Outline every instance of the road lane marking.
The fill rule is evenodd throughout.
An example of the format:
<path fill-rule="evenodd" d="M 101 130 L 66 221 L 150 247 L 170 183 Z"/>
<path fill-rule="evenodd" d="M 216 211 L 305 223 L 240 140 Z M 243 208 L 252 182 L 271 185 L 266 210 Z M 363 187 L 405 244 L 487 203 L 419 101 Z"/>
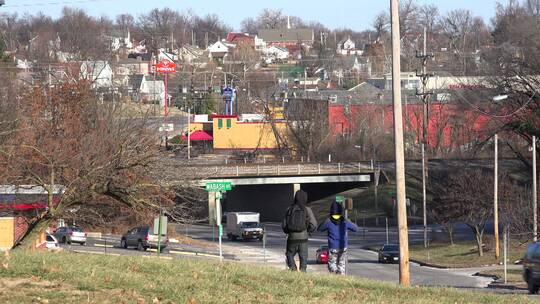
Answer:
<path fill-rule="evenodd" d="M 201 256 L 206 257 L 219 258 L 219 255 L 202 253 L 192 252 L 183 251 L 169 250 L 169 253 L 176 254 L 184 255 Z"/>
<path fill-rule="evenodd" d="M 162 256 L 156 257 L 158 256 L 150 255 L 142 255 L 142 257 L 149 258 L 154 258 L 165 259 L 170 260 L 174 259 L 172 257 Z"/>
<path fill-rule="evenodd" d="M 94 246 L 97 247 L 103 247 L 110 248 L 114 248 L 114 245 L 108 245 L 95 243 Z"/>
<path fill-rule="evenodd" d="M 101 252 L 91 251 L 77 250 L 73 250 L 73 252 L 80 253 L 98 254 L 104 255 L 119 256 L 120 256 L 120 254 L 114 253 L 109 253 Z"/>

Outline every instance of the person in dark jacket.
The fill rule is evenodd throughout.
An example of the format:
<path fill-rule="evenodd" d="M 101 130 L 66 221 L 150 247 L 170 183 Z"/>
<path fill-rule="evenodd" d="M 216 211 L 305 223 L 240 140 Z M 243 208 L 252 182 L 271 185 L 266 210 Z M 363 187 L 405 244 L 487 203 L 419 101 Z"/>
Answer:
<path fill-rule="evenodd" d="M 322 232 L 327 232 L 328 238 L 329 255 L 328 268 L 331 273 L 345 274 L 346 270 L 346 257 L 348 245 L 348 235 L 347 231 L 357 232 L 358 227 L 353 223 L 344 218 L 343 213 L 343 208 L 341 204 L 334 201 L 331 206 L 330 211 L 330 217 L 317 229 Z"/>
<path fill-rule="evenodd" d="M 307 193 L 299 189 L 295 194 L 294 203 L 288 208 L 284 219 L 282 223 L 282 230 L 287 234 L 286 257 L 286 262 L 289 269 L 295 271 L 297 270 L 295 259 L 296 254 L 299 254 L 300 264 L 300 271 L 306 272 L 307 268 L 308 248 L 308 242 L 309 234 L 315 231 L 317 227 L 317 222 L 311 209 L 306 206 L 307 200 Z M 298 231 L 290 231 L 291 223 L 287 222 L 291 220 L 291 213 L 296 210 L 302 210 L 300 214 L 304 214 L 305 219 L 305 223 L 302 223 L 305 229 Z"/>

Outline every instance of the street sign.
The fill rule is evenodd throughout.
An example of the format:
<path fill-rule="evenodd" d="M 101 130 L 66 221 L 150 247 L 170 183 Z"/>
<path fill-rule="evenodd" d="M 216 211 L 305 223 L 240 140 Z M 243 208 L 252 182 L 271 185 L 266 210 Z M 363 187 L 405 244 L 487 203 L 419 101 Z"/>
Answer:
<path fill-rule="evenodd" d="M 160 221 L 160 217 L 158 217 L 154 218 L 153 234 L 158 235 L 160 234 L 159 232 L 159 228 L 161 228 L 161 236 L 162 235 L 166 235 L 167 233 L 167 217 L 165 216 L 161 216 L 161 224 Z"/>
<path fill-rule="evenodd" d="M 223 89 L 223 96 L 227 97 L 232 98 L 234 94 L 234 90 L 232 88 L 228 87 L 227 87 Z"/>
<path fill-rule="evenodd" d="M 205 190 L 208 192 L 213 192 L 228 191 L 232 190 L 232 183 L 230 182 L 208 182 L 207 181 Z"/>
<path fill-rule="evenodd" d="M 342 203 L 344 202 L 344 197 L 342 196 L 336 196 L 336 202 L 341 204 Z"/>
<path fill-rule="evenodd" d="M 172 61 L 165 59 L 162 60 L 156 64 L 156 72 L 161 73 L 175 73 L 176 71 L 176 64 Z"/>

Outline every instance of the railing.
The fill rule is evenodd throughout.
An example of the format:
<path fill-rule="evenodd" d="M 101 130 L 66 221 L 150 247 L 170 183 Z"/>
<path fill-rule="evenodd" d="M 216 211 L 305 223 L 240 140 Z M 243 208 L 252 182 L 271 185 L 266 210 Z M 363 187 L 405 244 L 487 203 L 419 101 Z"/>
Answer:
<path fill-rule="evenodd" d="M 286 164 L 251 164 L 212 166 L 204 166 L 188 167 L 187 170 L 196 177 L 201 177 L 205 178 L 214 177 L 257 176 L 283 176 L 306 175 L 348 174 L 355 173 L 371 173 L 374 169 L 371 163 L 356 162 L 358 163 L 308 163 Z"/>

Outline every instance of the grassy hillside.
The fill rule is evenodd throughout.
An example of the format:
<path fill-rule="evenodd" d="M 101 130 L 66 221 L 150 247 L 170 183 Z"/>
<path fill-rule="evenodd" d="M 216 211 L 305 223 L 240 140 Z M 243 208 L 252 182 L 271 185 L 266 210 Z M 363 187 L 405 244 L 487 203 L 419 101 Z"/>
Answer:
<path fill-rule="evenodd" d="M 490 294 L 464 292 L 450 289 L 428 288 L 400 288 L 395 285 L 366 280 L 323 274 L 302 274 L 268 268 L 255 267 L 236 263 L 223 263 L 187 260 L 159 260 L 152 258 L 61 253 L 17 253 L 11 256 L 2 257 L 0 272 L 0 303 L 192 303 L 410 303 L 528 303 L 528 299 L 522 296 L 502 296 Z"/>

